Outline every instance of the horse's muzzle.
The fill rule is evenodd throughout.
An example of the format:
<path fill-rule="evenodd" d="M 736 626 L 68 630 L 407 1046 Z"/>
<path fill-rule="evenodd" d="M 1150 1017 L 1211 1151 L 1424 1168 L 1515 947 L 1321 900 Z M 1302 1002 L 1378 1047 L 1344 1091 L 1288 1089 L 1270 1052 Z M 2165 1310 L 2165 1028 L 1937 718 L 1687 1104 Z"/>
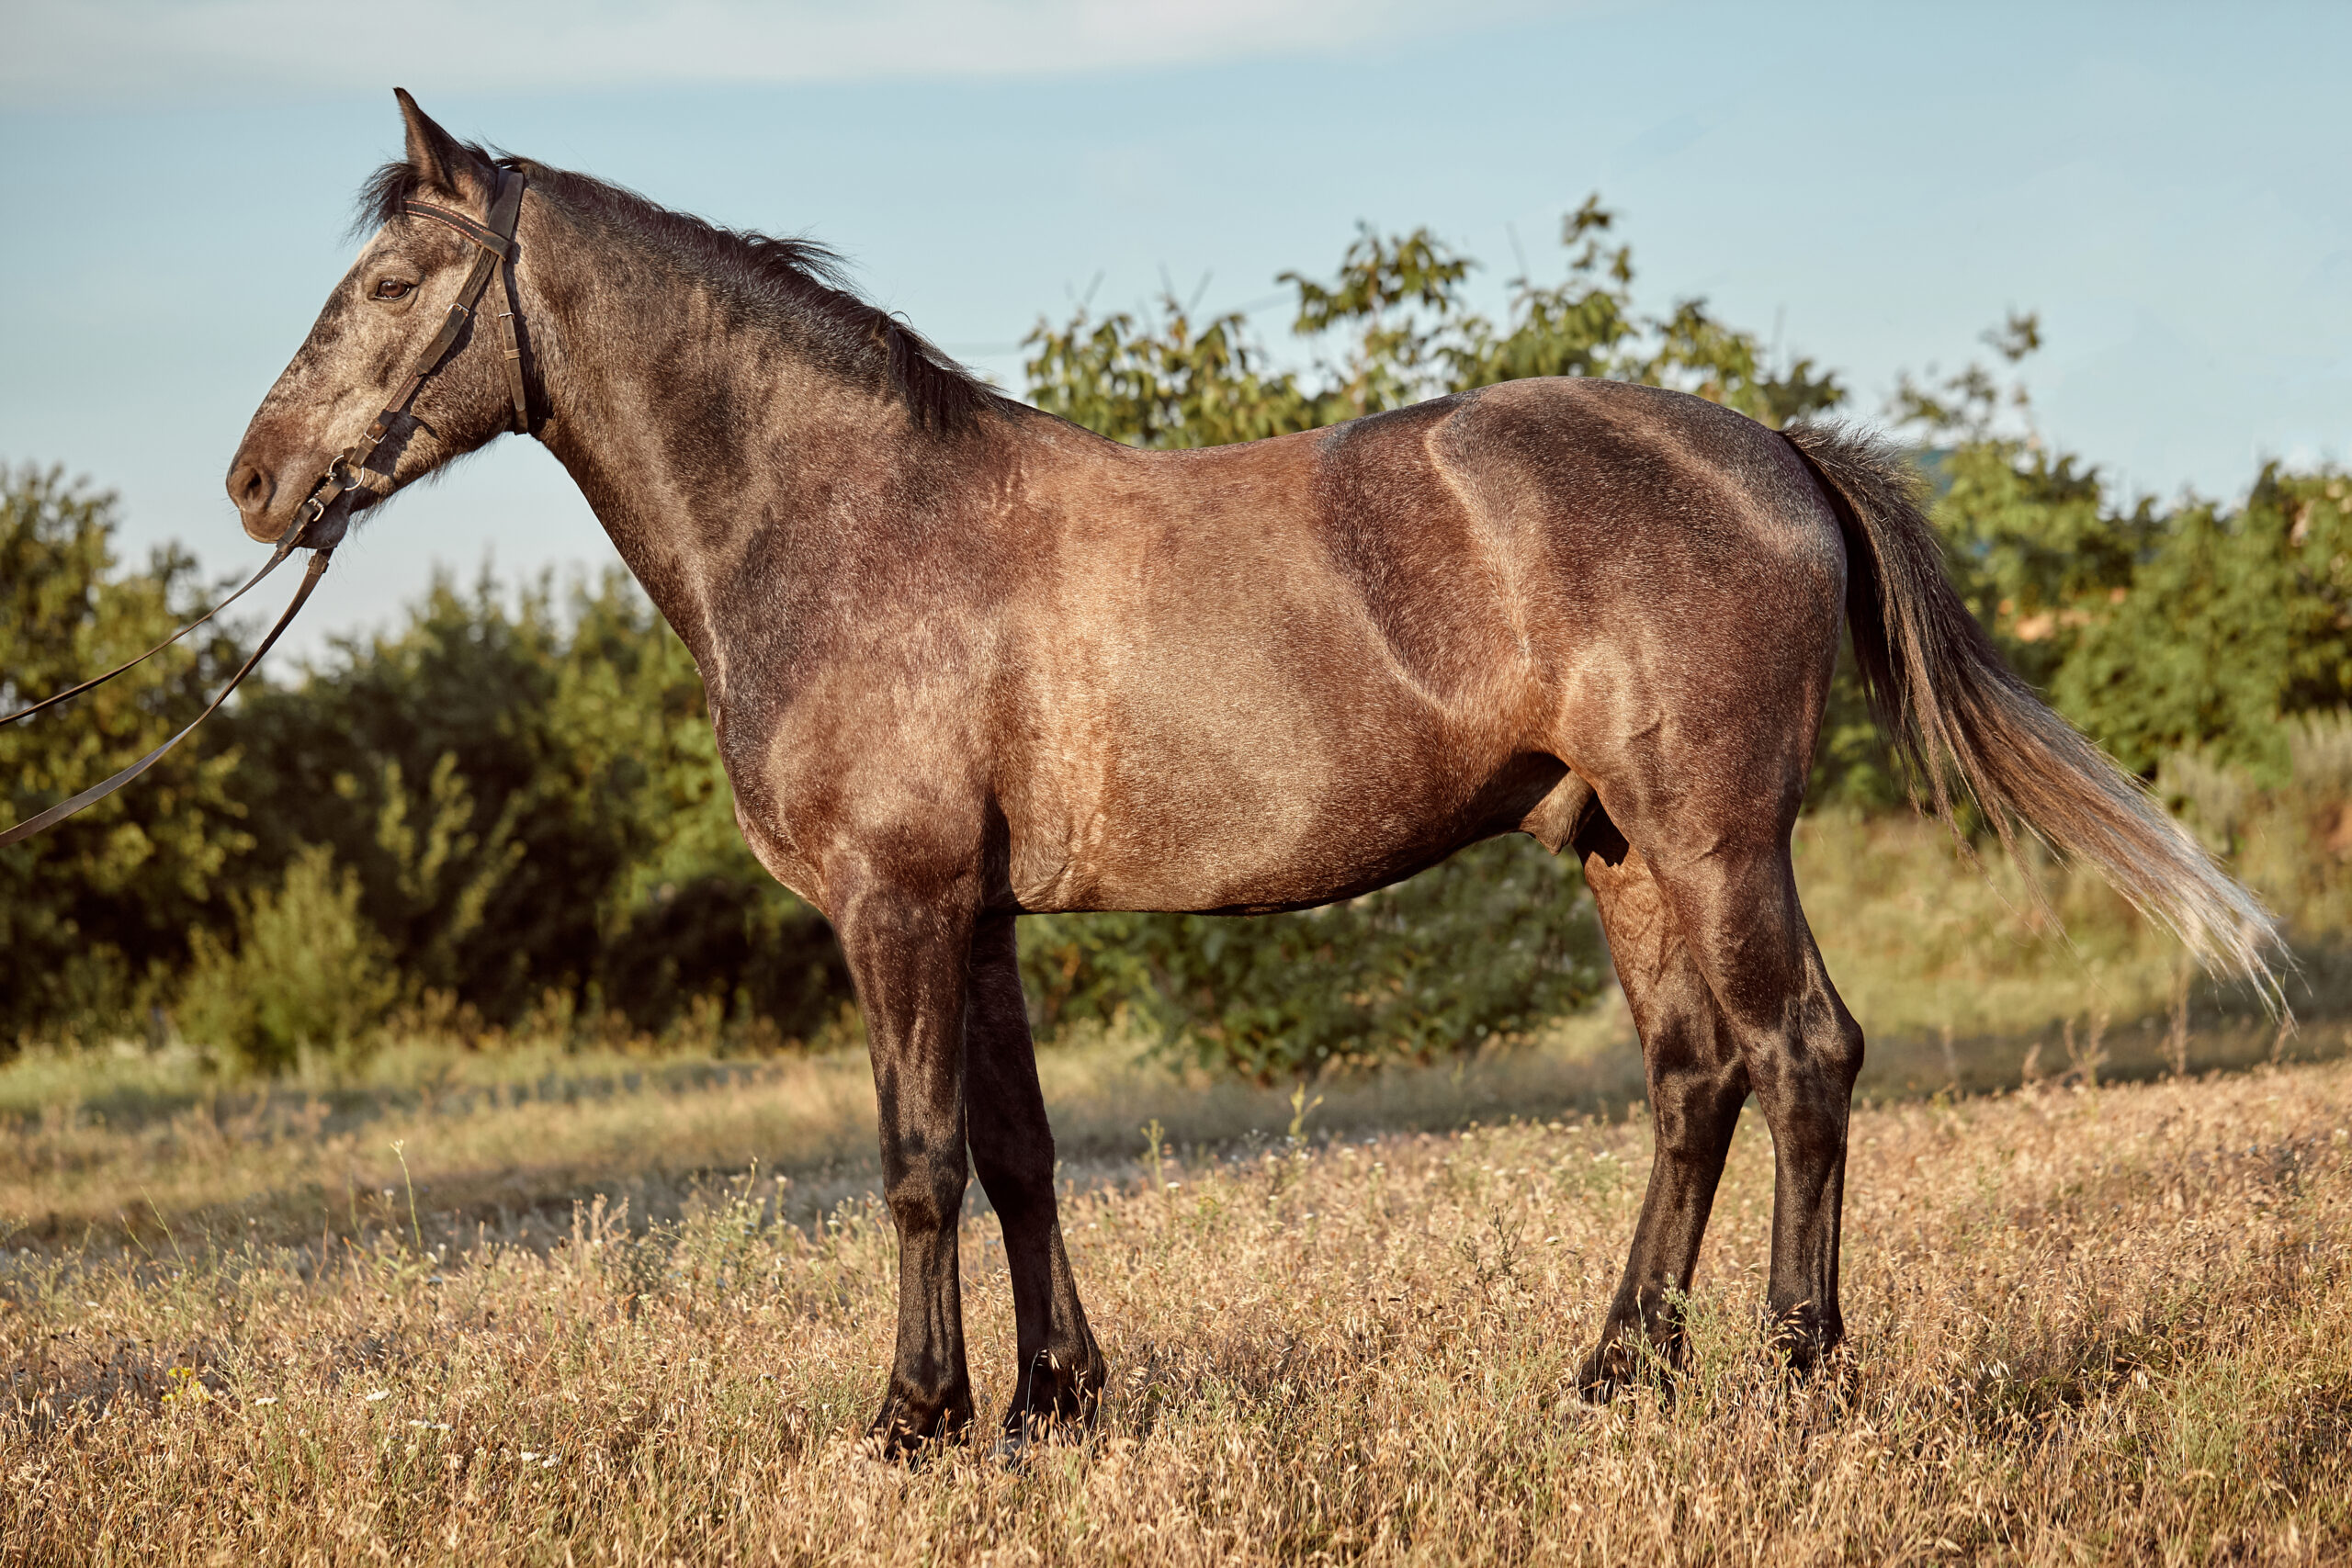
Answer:
<path fill-rule="evenodd" d="M 269 471 L 241 455 L 229 474 L 226 488 L 231 500 L 237 506 L 243 529 L 252 539 L 266 543 L 277 541 L 294 522 L 290 513 L 273 517 L 271 504 L 277 493 L 277 480 Z"/>

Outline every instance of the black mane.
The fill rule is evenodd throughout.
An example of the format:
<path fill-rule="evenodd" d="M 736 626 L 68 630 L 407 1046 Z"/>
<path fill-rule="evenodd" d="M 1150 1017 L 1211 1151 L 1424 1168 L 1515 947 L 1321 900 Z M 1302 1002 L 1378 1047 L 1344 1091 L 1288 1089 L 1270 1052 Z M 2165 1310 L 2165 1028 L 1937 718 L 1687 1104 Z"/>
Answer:
<path fill-rule="evenodd" d="M 947 432 L 967 428 L 980 415 L 1018 406 L 963 367 L 909 325 L 858 297 L 846 278 L 846 265 L 838 254 L 818 242 L 727 229 L 691 215 L 672 211 L 623 186 L 524 159 L 497 156 L 477 143 L 464 149 L 483 164 L 518 169 L 571 207 L 600 221 L 654 238 L 690 267 L 741 298 L 777 308 L 800 328 L 821 360 L 854 379 L 881 373 L 919 425 Z M 422 175 L 407 162 L 392 162 L 380 167 L 360 189 L 355 228 L 381 227 L 403 216 L 402 203 L 415 195 Z"/>

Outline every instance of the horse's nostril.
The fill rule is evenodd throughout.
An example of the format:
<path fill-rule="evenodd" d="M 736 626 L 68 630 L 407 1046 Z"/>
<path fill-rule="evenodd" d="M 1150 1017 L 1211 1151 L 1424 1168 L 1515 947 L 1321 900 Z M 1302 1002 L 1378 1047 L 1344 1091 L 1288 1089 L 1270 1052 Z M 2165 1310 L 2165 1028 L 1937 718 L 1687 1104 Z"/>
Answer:
<path fill-rule="evenodd" d="M 242 512 L 251 513 L 266 507 L 274 491 L 274 483 L 257 465 L 244 461 L 234 468 L 228 480 L 228 490 L 232 501 Z"/>

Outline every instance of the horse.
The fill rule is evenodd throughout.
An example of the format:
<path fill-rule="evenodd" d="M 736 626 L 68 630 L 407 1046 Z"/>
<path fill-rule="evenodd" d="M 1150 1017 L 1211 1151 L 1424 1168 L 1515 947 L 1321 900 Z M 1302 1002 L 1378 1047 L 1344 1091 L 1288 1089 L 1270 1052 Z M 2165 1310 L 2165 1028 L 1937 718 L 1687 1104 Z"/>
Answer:
<path fill-rule="evenodd" d="M 998 1439 L 1007 1450 L 1091 1422 L 1106 1379 L 1058 1228 L 1054 1152 L 1016 962 L 1016 918 L 1031 911 L 1291 911 L 1366 894 L 1507 831 L 1579 856 L 1643 1048 L 1657 1152 L 1625 1267 L 1576 1384 L 1595 1401 L 1684 1354 L 1680 1313 L 1736 1122 L 1753 1092 L 1775 1143 L 1767 1334 L 1790 1367 L 1808 1369 L 1842 1340 L 1838 1265 L 1850 1100 L 1865 1039 L 1829 978 L 1798 900 L 1790 845 L 1844 627 L 1884 729 L 1944 819 L 1971 799 L 2007 840 L 2019 825 L 2102 873 L 2212 965 L 2270 986 L 2279 937 L 2268 915 L 2129 776 L 2011 672 L 1951 585 L 1906 455 L 1880 436 L 1833 425 L 1775 430 L 1690 395 L 1594 378 L 1510 381 L 1313 431 L 1200 451 L 1138 450 L 993 391 L 845 285 L 835 254 L 814 243 L 718 228 L 594 178 L 458 141 L 399 91 L 406 149 L 362 193 L 371 236 L 250 423 L 227 479 L 246 534 L 265 542 L 348 521 L 513 426 L 559 459 L 699 669 L 742 834 L 766 870 L 832 922 L 868 1029 L 886 1201 L 899 1241 L 896 1349 L 871 1436 L 893 1457 L 968 1434 L 975 1421 L 959 1297 L 958 1217 L 974 1170 L 1001 1225 L 1016 1316 L 1017 1379 Z M 437 321 L 439 357 L 401 378 Z M 497 285 L 477 316 L 485 247 Z"/>

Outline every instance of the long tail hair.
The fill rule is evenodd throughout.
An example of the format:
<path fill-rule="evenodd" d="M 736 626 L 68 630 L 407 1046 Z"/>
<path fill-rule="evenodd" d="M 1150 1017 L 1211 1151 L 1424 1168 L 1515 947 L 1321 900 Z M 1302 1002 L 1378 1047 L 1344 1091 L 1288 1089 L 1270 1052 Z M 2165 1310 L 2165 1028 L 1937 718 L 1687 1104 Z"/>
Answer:
<path fill-rule="evenodd" d="M 1921 481 L 1906 453 L 1889 441 L 1834 426 L 1797 426 L 1784 433 L 1829 497 L 1846 536 L 1849 557 L 1848 622 L 1874 715 L 1937 816 L 1953 824 L 1954 784 L 1974 799 L 2013 855 L 2020 822 L 2065 855 L 2093 863 L 2143 913 L 2171 929 L 2209 968 L 2245 977 L 2278 1009 L 2285 1005 L 2274 967 L 2285 950 L 2273 917 L 2128 773 L 2044 704 L 2003 660 L 1945 575 L 1940 541 L 1920 508 Z"/>

